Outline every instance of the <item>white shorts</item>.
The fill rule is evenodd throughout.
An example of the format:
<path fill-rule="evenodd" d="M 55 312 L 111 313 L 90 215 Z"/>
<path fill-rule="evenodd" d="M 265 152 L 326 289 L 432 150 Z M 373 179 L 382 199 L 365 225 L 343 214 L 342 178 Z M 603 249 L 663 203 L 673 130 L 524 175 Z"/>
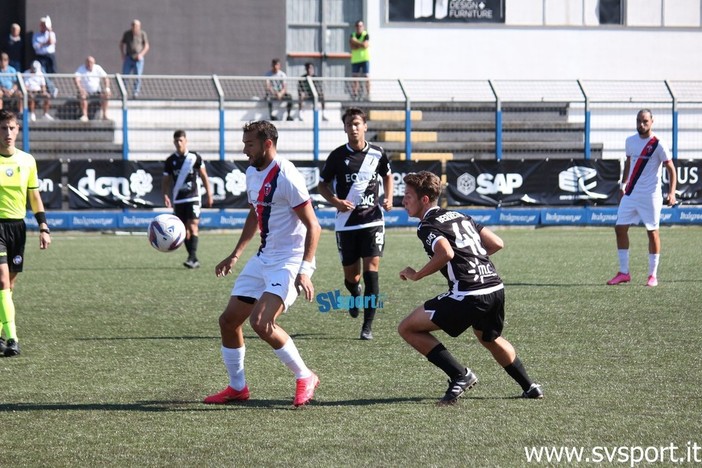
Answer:
<path fill-rule="evenodd" d="M 258 256 L 253 256 L 246 264 L 238 276 L 232 289 L 231 295 L 250 297 L 258 300 L 264 292 L 268 292 L 281 298 L 286 310 L 294 303 L 298 295 L 295 284 L 295 280 L 299 271 L 302 258 L 292 258 L 279 262 L 266 262 Z"/>
<path fill-rule="evenodd" d="M 631 196 L 623 196 L 618 208 L 616 225 L 634 225 L 642 222 L 648 231 L 658 230 L 663 200 L 661 194 L 654 194 L 649 197 Z"/>

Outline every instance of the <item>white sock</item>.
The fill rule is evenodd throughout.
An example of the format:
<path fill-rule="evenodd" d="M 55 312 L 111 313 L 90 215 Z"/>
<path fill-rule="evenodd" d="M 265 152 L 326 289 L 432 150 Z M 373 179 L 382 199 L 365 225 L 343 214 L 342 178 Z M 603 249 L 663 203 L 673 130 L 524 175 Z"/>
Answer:
<path fill-rule="evenodd" d="M 657 271 L 659 263 L 659 260 L 660 254 L 650 254 L 649 252 L 649 276 L 652 276 L 657 277 Z"/>
<path fill-rule="evenodd" d="M 238 348 L 227 348 L 222 345 L 221 352 L 225 366 L 229 375 L 230 381 L 229 385 L 234 389 L 238 391 L 243 389 L 246 385 L 244 368 L 245 346 Z"/>
<path fill-rule="evenodd" d="M 304 363 L 292 339 L 290 337 L 283 347 L 274 351 L 283 364 L 285 364 L 295 375 L 296 379 L 309 377 L 312 373 Z"/>
<path fill-rule="evenodd" d="M 629 273 L 629 249 L 618 249 L 619 266 L 619 271 L 626 274 Z"/>

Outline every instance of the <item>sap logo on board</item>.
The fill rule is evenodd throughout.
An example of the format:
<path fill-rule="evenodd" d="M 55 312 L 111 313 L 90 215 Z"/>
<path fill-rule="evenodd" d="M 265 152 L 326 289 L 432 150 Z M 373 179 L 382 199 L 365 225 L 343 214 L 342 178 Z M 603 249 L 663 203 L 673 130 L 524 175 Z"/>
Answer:
<path fill-rule="evenodd" d="M 516 189 L 522 186 L 523 182 L 523 177 L 517 173 L 499 173 L 495 174 L 487 173 L 480 173 L 477 178 L 470 174 L 465 173 L 457 178 L 457 190 L 464 195 L 468 195 L 474 191 L 484 195 L 488 195 L 500 193 L 507 195 L 513 194 Z"/>

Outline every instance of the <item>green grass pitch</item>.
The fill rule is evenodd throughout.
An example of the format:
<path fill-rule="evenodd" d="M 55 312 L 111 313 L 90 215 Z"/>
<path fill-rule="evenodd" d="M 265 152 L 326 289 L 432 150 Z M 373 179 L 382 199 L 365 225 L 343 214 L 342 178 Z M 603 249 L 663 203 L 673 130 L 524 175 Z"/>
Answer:
<path fill-rule="evenodd" d="M 615 239 L 612 228 L 495 229 L 507 246 L 492 257 L 506 285 L 507 313 L 505 336 L 513 343 L 532 378 L 543 385 L 546 398 L 541 401 L 519 400 L 520 389 L 468 333 L 456 339 L 437 333 L 447 348 L 480 376 L 480 383 L 451 408 L 434 406 L 447 387 L 445 376 L 401 340 L 396 331 L 397 323 L 419 303 L 445 289 L 445 280 L 438 274 L 414 284 L 400 281 L 397 273 L 407 265 L 419 267 L 427 260 L 412 229 L 389 230 L 380 276 L 385 308 L 378 311 L 372 342 L 359 341 L 360 321 L 340 311 L 320 313 L 316 304 L 299 302 L 278 321 L 294 338 L 305 361 L 322 379 L 314 402 L 304 409 L 292 410 L 294 377 L 247 325 L 247 378 L 253 399 L 241 405 L 205 406 L 200 399 L 226 386 L 227 378 L 221 359 L 217 319 L 226 302 L 235 276 L 215 278 L 214 265 L 232 250 L 239 232 L 202 232 L 199 270 L 184 269 L 185 250 L 165 255 L 152 250 L 145 237 L 56 232 L 50 250 L 40 253 L 36 235 L 29 235 L 26 266 L 14 293 L 22 356 L 0 359 L 1 466 L 526 466 L 524 446 L 616 447 L 685 445 L 688 441 L 702 443 L 702 378 L 700 351 L 702 323 L 702 227 L 664 227 L 661 232 L 663 250 L 657 288 L 646 288 L 647 242 L 643 228 L 631 229 L 631 284 L 609 288 L 605 283 L 617 270 Z M 317 293 L 344 289 L 333 233 L 324 230 L 317 257 L 318 268 L 313 279 Z"/>

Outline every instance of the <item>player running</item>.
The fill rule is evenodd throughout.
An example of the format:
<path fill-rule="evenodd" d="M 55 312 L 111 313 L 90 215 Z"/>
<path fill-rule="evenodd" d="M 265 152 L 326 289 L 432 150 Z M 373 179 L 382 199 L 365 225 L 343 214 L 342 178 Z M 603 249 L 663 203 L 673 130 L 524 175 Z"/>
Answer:
<path fill-rule="evenodd" d="M 404 179 L 406 185 L 403 205 L 410 216 L 420 218 L 417 234 L 430 259 L 419 271 L 408 266 L 400 272 L 400 279 L 417 281 L 438 271 L 448 280 L 449 290 L 427 301 L 417 308 L 400 323 L 398 330 L 403 339 L 449 376 L 449 386 L 439 404 L 453 404 L 466 391 L 478 382 L 477 376 L 469 369 L 460 364 L 431 332 L 440 329 L 455 338 L 472 326 L 475 335 L 483 346 L 490 351 L 493 357 L 522 388 L 524 398 L 543 398 L 543 389 L 529 378 L 511 343 L 501 336 L 504 323 L 504 286 L 488 256 L 503 248 L 503 240 L 487 228 L 475 222 L 470 216 L 440 208 L 437 203 L 441 190 L 441 182 L 438 176 L 428 171 L 407 174 Z"/>

